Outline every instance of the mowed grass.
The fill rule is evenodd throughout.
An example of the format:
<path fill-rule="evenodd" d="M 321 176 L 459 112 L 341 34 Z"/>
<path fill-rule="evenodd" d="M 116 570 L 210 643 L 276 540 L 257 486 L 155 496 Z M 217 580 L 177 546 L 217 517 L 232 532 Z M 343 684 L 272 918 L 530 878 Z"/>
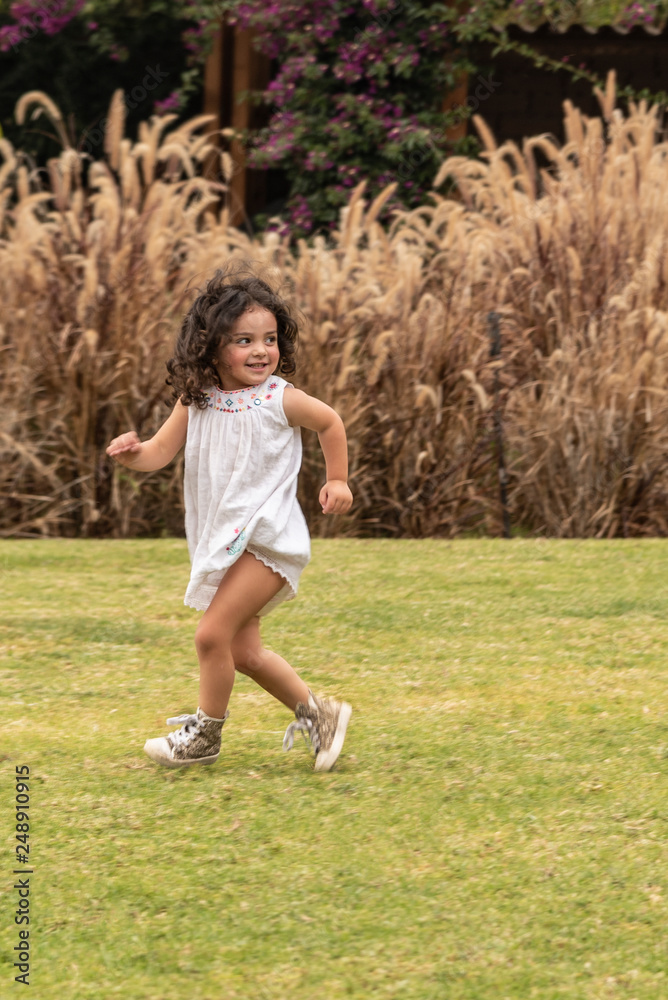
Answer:
<path fill-rule="evenodd" d="M 181 540 L 2 542 L 1 546 L 4 888 L 0 995 L 21 995 L 13 979 L 13 781 L 15 764 L 31 767 L 32 996 L 41 1000 L 159 1000 L 293 997 L 482 1000 L 540 998 L 658 1000 L 667 996 L 668 738 L 666 703 L 668 644 L 667 541 L 319 541 L 298 598 L 265 619 L 265 642 L 289 658 L 316 692 L 344 696 L 355 710 L 337 770 L 316 775 L 301 740 L 288 755 L 280 748 L 289 713 L 242 676 L 235 687 L 220 760 L 214 767 L 172 772 L 156 767 L 141 752 L 145 738 L 166 733 L 164 718 L 197 707 L 197 669 L 191 641 L 198 615 L 181 604 L 188 574 L 186 545 Z"/>

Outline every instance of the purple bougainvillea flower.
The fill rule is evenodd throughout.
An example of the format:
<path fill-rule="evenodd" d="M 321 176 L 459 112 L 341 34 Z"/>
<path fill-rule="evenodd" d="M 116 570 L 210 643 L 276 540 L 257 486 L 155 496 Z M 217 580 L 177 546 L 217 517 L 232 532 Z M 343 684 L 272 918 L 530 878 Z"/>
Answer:
<path fill-rule="evenodd" d="M 163 115 L 180 109 L 182 101 L 181 97 L 178 91 L 173 91 L 167 98 L 154 102 L 154 110 L 156 114 Z"/>

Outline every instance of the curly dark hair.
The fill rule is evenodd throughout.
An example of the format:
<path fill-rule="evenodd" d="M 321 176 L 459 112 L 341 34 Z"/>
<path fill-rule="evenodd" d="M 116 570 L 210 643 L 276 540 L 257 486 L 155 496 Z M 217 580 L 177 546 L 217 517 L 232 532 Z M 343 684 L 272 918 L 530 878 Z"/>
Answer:
<path fill-rule="evenodd" d="M 221 345 L 229 342 L 232 327 L 238 318 L 253 307 L 261 307 L 272 313 L 276 319 L 280 360 L 276 372 L 282 375 L 292 375 L 296 369 L 295 361 L 298 327 L 288 305 L 268 283 L 257 276 L 251 264 L 236 261 L 217 271 L 197 297 L 183 320 L 176 342 L 173 357 L 166 363 L 169 375 L 166 381 L 172 388 L 174 397 L 187 406 L 192 404 L 201 409 L 207 405 L 206 389 L 218 383 L 219 374 L 216 368 L 216 358 Z"/>

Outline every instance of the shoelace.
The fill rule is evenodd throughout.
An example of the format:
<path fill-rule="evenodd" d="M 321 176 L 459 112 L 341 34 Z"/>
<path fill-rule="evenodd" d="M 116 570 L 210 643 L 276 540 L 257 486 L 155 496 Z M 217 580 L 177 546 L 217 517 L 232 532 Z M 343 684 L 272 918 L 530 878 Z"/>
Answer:
<path fill-rule="evenodd" d="M 287 751 L 293 748 L 294 742 L 294 736 L 296 732 L 301 731 L 305 742 L 308 747 L 309 739 L 313 748 L 317 754 L 320 748 L 320 739 L 318 731 L 314 727 L 311 718 L 300 717 L 288 725 L 283 741 L 283 749 Z"/>
<path fill-rule="evenodd" d="M 177 746 L 187 743 L 200 732 L 201 725 L 201 721 L 196 714 L 185 714 L 178 717 L 166 719 L 167 725 L 181 725 L 181 728 L 170 735 L 173 744 Z"/>

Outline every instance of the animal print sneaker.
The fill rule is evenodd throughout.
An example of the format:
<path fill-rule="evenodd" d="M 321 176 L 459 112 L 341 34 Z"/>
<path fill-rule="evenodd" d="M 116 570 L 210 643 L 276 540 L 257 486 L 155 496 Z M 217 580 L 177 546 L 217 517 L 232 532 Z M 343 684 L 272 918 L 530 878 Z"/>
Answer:
<path fill-rule="evenodd" d="M 225 721 L 230 716 L 228 711 L 222 719 L 210 718 L 199 707 L 196 714 L 186 714 L 178 717 L 167 719 L 167 725 L 182 725 L 179 729 L 165 737 L 150 739 L 145 742 L 144 750 L 152 760 L 167 767 L 173 768 L 195 764 L 213 764 L 219 756 L 221 740 L 221 731 Z"/>
<path fill-rule="evenodd" d="M 283 742 L 283 750 L 290 750 L 293 745 L 295 732 L 302 731 L 305 739 L 309 738 L 316 755 L 314 771 L 329 771 L 334 765 L 342 749 L 348 723 L 352 713 L 352 707 L 344 702 L 340 703 L 332 699 L 317 698 L 309 689 L 309 700 L 307 705 L 299 703 L 295 710 L 296 721 L 292 722 L 287 728 Z"/>

